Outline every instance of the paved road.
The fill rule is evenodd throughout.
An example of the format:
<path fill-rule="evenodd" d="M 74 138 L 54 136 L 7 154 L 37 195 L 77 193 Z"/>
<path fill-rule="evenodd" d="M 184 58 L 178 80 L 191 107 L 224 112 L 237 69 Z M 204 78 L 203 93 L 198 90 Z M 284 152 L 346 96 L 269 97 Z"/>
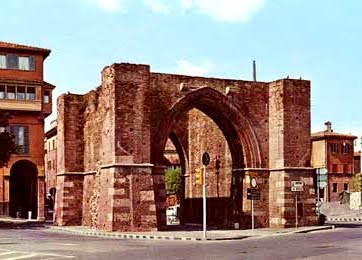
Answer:
<path fill-rule="evenodd" d="M 85 237 L 56 232 L 42 227 L 24 227 L 20 228 L 4 227 L 0 229 L 0 259 L 14 260 L 19 259 L 143 259 L 175 259 L 180 260 L 185 259 L 296 259 L 300 258 L 337 260 L 348 259 L 362 259 L 362 225 L 355 225 L 347 224 L 336 229 L 304 234 L 296 234 L 273 237 L 257 238 L 229 241 L 209 241 L 205 242 L 195 241 L 165 241 L 143 240 L 120 240 Z"/>

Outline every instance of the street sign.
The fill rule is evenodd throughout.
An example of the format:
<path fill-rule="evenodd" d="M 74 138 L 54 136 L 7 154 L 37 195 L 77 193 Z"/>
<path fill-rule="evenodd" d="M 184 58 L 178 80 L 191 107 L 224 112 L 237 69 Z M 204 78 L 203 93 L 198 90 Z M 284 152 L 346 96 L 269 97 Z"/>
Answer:
<path fill-rule="evenodd" d="M 250 200 L 260 200 L 260 191 L 259 189 L 247 188 L 247 199 Z"/>
<path fill-rule="evenodd" d="M 206 152 L 204 152 L 202 156 L 202 161 L 203 165 L 207 166 L 208 165 L 210 161 L 210 157 L 208 153 Z"/>
<path fill-rule="evenodd" d="M 293 192 L 303 191 L 303 189 L 304 191 L 303 186 L 295 186 L 293 187 L 292 185 L 291 190 Z"/>
<path fill-rule="evenodd" d="M 294 187 L 303 187 L 304 185 L 305 184 L 301 181 L 293 181 L 291 183 L 293 188 Z"/>
<path fill-rule="evenodd" d="M 293 192 L 297 192 L 305 190 L 303 189 L 304 183 L 301 181 L 292 181 L 291 184 L 291 191 Z"/>
<path fill-rule="evenodd" d="M 325 188 L 327 186 L 327 182 L 323 181 L 324 182 L 319 182 L 319 187 L 321 188 Z"/>
<path fill-rule="evenodd" d="M 252 188 L 256 188 L 257 186 L 257 181 L 255 177 L 254 176 L 251 180 L 251 184 Z"/>

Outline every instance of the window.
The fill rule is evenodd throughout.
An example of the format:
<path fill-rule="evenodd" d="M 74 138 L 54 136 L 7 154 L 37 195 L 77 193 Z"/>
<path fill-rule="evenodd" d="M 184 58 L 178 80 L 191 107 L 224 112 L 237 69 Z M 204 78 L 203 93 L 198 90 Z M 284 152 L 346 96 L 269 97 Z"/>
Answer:
<path fill-rule="evenodd" d="M 0 84 L 0 99 L 7 99 L 26 100 L 31 100 L 31 101 L 35 100 L 36 96 L 36 91 L 35 87 L 27 87 L 20 85 L 12 85 Z"/>
<path fill-rule="evenodd" d="M 18 146 L 19 155 L 20 154 L 28 154 L 29 152 L 29 142 L 28 137 L 29 135 L 27 126 L 10 126 L 10 130 L 11 132 L 15 137 L 15 144 L 19 145 Z"/>
<path fill-rule="evenodd" d="M 347 191 L 348 189 L 348 183 L 344 183 L 344 190 Z"/>
<path fill-rule="evenodd" d="M 337 192 L 337 183 L 333 183 L 333 187 L 332 192 Z"/>
<path fill-rule="evenodd" d="M 349 169 L 348 164 L 344 164 L 343 167 L 343 173 L 348 173 L 349 171 L 348 172 Z"/>
<path fill-rule="evenodd" d="M 344 142 L 343 141 L 342 150 L 343 155 L 344 154 L 348 154 L 349 152 L 349 144 L 347 144 Z"/>
<path fill-rule="evenodd" d="M 332 171 L 333 173 L 337 173 L 338 171 L 338 165 L 336 164 L 332 164 Z"/>
<path fill-rule="evenodd" d="M 31 101 L 35 100 L 35 88 L 33 87 L 27 87 L 27 92 L 26 99 L 29 100 L 33 100 Z"/>
<path fill-rule="evenodd" d="M 16 98 L 18 100 L 24 100 L 25 98 L 25 87 L 17 87 Z"/>
<path fill-rule="evenodd" d="M 52 140 L 53 148 L 54 149 L 56 149 L 55 139 Z"/>
<path fill-rule="evenodd" d="M 6 56 L 4 55 L 0 55 L 0 69 L 5 69 L 6 67 Z"/>
<path fill-rule="evenodd" d="M 47 169 L 50 170 L 51 170 L 51 163 L 50 159 L 47 163 Z"/>
<path fill-rule="evenodd" d="M 18 56 L 12 54 L 8 54 L 6 57 L 6 67 L 9 69 L 18 69 L 19 65 L 19 61 Z"/>
<path fill-rule="evenodd" d="M 331 144 L 331 149 L 332 153 L 338 153 L 338 144 L 334 143 Z"/>
<path fill-rule="evenodd" d="M 0 54 L 0 69 L 12 69 L 28 71 L 35 71 L 35 57 L 31 56 L 18 56 L 13 54 L 9 54 L 5 55 L 4 54 Z"/>
<path fill-rule="evenodd" d="M 57 161 L 53 160 L 53 170 L 57 169 L 56 168 L 56 162 Z"/>
<path fill-rule="evenodd" d="M 29 70 L 29 57 L 18 57 L 18 69 L 21 70 Z"/>
<path fill-rule="evenodd" d="M 15 86 L 13 85 L 8 85 L 7 88 L 7 99 L 15 99 Z"/>
<path fill-rule="evenodd" d="M 31 71 L 35 71 L 35 57 L 31 56 L 29 58 L 29 70 Z"/>
<path fill-rule="evenodd" d="M 0 85 L 0 99 L 5 99 L 6 95 L 4 94 L 6 93 L 5 90 L 5 85 Z"/>
<path fill-rule="evenodd" d="M 46 90 L 45 89 L 43 99 L 43 103 L 47 104 L 50 103 L 50 91 Z"/>

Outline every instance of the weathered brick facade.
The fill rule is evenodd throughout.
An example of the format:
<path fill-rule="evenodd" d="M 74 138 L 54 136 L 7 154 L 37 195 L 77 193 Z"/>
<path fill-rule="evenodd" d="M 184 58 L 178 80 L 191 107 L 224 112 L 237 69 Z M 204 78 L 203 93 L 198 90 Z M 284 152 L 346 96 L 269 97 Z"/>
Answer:
<path fill-rule="evenodd" d="M 58 171 L 56 225 L 85 225 L 104 230 L 135 231 L 162 229 L 166 224 L 165 208 L 166 204 L 164 172 L 164 151 L 166 142 L 169 137 L 176 147 L 185 179 L 185 190 L 184 207 L 189 218 L 200 218 L 201 188 L 194 185 L 196 167 L 200 166 L 201 153 L 209 151 L 212 160 L 208 170 L 209 223 L 221 224 L 216 219 L 223 220 L 225 225 L 240 223 L 242 228 L 250 227 L 250 201 L 246 200 L 246 190 L 250 185 L 250 177 L 257 177 L 262 199 L 255 202 L 257 227 L 285 227 L 294 225 L 295 219 L 294 193 L 290 190 L 291 180 L 303 180 L 306 188 L 301 192 L 300 215 L 299 224 L 312 225 L 316 223 L 314 208 L 315 204 L 312 171 L 310 164 L 310 82 L 303 80 L 283 79 L 270 83 L 197 77 L 156 73 L 151 73 L 149 66 L 121 63 L 106 67 L 102 72 L 102 85 L 85 95 L 64 94 L 58 100 Z M 217 155 L 221 161 L 220 172 L 216 174 L 214 162 Z"/>
<path fill-rule="evenodd" d="M 49 55 L 51 51 L 47 49 L 5 42 L 0 41 L 0 57 L 2 61 L 0 68 L 0 109 L 6 111 L 10 116 L 8 131 L 13 132 L 15 143 L 19 146 L 18 153 L 12 155 L 6 167 L 0 167 L 0 216 L 28 218 L 31 211 L 31 218 L 41 220 L 45 220 L 44 202 L 45 198 L 44 142 L 44 119 L 52 113 L 52 90 L 56 87 L 44 81 L 43 74 L 44 71 L 43 64 L 45 60 Z"/>
<path fill-rule="evenodd" d="M 339 200 L 339 194 L 344 190 L 349 191 L 353 191 L 353 183 L 352 179 L 354 174 L 360 170 L 358 156 L 357 157 L 357 164 L 355 160 L 354 147 L 354 141 L 357 137 L 353 135 L 337 133 L 333 131 L 331 122 L 326 122 L 326 130 L 321 132 L 312 133 L 312 166 L 317 169 L 325 169 L 327 172 L 326 186 L 322 188 L 320 186 L 319 197 L 328 202 Z"/>

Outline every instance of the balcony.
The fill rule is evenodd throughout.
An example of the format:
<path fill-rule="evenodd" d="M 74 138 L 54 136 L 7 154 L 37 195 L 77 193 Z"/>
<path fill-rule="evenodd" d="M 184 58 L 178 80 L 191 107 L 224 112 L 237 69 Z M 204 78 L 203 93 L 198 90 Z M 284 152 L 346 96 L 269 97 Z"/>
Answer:
<path fill-rule="evenodd" d="M 42 102 L 37 100 L 32 101 L 28 100 L 18 100 L 4 99 L 0 99 L 0 109 L 6 110 L 10 110 L 29 111 L 38 111 L 36 112 L 42 111 Z"/>

